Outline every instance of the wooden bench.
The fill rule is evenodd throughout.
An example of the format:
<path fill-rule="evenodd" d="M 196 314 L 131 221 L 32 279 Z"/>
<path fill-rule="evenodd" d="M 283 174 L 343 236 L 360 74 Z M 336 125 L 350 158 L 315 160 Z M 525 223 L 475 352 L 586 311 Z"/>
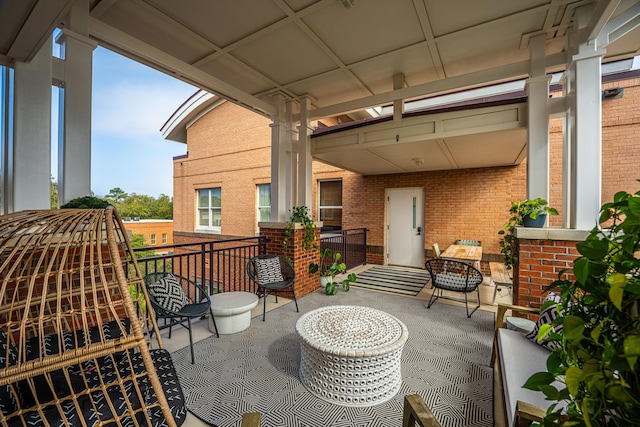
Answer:
<path fill-rule="evenodd" d="M 500 262 L 490 262 L 489 265 L 490 269 L 491 279 L 495 285 L 492 302 L 494 306 L 499 285 L 500 286 L 505 286 L 512 287 L 513 283 L 511 270 L 506 270 L 504 263 Z"/>

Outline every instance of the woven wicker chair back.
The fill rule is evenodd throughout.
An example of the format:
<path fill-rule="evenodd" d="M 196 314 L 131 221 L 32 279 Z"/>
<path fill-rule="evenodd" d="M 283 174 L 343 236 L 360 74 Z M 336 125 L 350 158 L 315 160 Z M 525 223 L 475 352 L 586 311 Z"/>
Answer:
<path fill-rule="evenodd" d="M 0 387 L 1 425 L 63 425 L 55 418 L 84 417 L 85 422 L 118 425 L 152 425 L 160 418 L 165 419 L 168 426 L 176 426 L 150 354 L 163 346 L 158 333 L 152 341 L 149 331 L 156 328 L 155 317 L 149 315 L 150 308 L 138 266 L 122 222 L 113 207 L 105 209 L 64 209 L 52 211 L 24 211 L 0 217 L 0 341 Z"/>

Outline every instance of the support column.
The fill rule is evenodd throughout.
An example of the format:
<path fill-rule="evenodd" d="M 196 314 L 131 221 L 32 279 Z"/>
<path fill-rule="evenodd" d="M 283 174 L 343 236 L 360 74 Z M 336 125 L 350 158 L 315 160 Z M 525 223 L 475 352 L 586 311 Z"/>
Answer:
<path fill-rule="evenodd" d="M 528 124 L 527 128 L 528 136 L 527 171 L 527 199 L 542 198 L 549 201 L 549 119 L 548 106 L 550 77 L 546 73 L 546 36 L 542 34 L 530 39 L 530 77 L 526 83 L 528 98 Z"/>
<path fill-rule="evenodd" d="M 570 170 L 570 229 L 589 230 L 596 226 L 600 206 L 601 206 L 602 145 L 601 60 L 606 51 L 598 49 L 593 41 L 579 41 L 580 29 L 589 22 L 589 15 L 583 7 L 576 11 L 578 25 L 574 30 L 574 39 L 578 44 L 570 65 L 569 70 L 571 97 L 571 112 L 568 116 L 569 123 L 571 163 Z"/>
<path fill-rule="evenodd" d="M 64 83 L 60 95 L 59 143 L 58 156 L 59 201 L 61 205 L 75 198 L 89 195 L 91 190 L 91 117 L 92 83 L 92 53 L 97 45 L 88 36 L 89 5 L 87 0 L 77 0 L 69 12 L 68 27 L 64 29 L 57 42 L 61 44 L 61 53 L 64 60 Z"/>
<path fill-rule="evenodd" d="M 287 177 L 291 175 L 290 159 L 288 159 L 287 150 L 290 157 L 290 142 L 287 141 L 287 122 L 285 117 L 284 100 L 283 95 L 274 95 L 274 102 L 276 109 L 276 114 L 271 125 L 272 136 L 271 134 L 271 222 L 281 222 L 286 221 L 290 207 L 287 204 Z"/>
<path fill-rule="evenodd" d="M 300 122 L 298 128 L 298 143 L 299 147 L 298 154 L 298 194 L 297 201 L 298 205 L 306 205 L 311 213 L 313 203 L 312 196 L 313 183 L 312 170 L 311 141 L 310 137 L 313 129 L 310 124 L 309 116 L 309 112 L 311 105 L 311 99 L 308 97 L 303 97 L 300 101 Z"/>
<path fill-rule="evenodd" d="M 8 171 L 6 175 L 9 182 L 7 188 L 11 191 L 7 196 L 7 213 L 30 209 L 50 209 L 51 159 L 51 90 L 52 72 L 51 59 L 52 43 L 50 38 L 43 46 L 30 63 L 16 62 L 14 78 L 14 100 L 13 143 L 8 150 Z"/>

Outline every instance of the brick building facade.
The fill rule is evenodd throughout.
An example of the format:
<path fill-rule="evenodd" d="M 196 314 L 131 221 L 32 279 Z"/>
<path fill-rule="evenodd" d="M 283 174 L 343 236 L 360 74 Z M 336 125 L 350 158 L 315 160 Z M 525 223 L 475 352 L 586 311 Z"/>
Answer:
<path fill-rule="evenodd" d="M 526 199 L 526 160 L 518 166 L 450 170 L 388 175 L 362 176 L 317 162 L 313 163 L 314 191 L 312 213 L 318 219 L 318 183 L 324 180 L 342 180 L 342 229 L 366 227 L 371 262 L 381 262 L 384 245 L 384 206 L 385 188 L 424 187 L 426 196 L 424 241 L 427 257 L 433 242 L 445 247 L 461 238 L 482 240 L 484 249 L 484 262 L 500 259 L 497 233 L 508 218 L 509 202 Z M 232 236 L 244 236 L 257 234 L 257 185 L 270 183 L 270 120 L 228 102 L 215 107 L 187 128 L 188 154 L 174 159 L 174 225 L 176 233 L 197 231 L 196 216 L 196 190 L 217 187 L 221 189 L 221 219 L 218 234 Z M 602 201 L 611 200 L 617 190 L 637 191 L 638 167 L 640 163 L 640 78 L 635 76 L 603 83 L 603 89 L 624 88 L 623 97 L 603 101 L 603 154 Z M 561 181 L 562 143 L 561 120 L 555 118 L 551 123 L 551 149 L 550 204 L 560 209 L 562 202 Z M 550 217 L 550 226 L 561 226 L 562 217 Z"/>
<path fill-rule="evenodd" d="M 173 233 L 174 229 L 173 224 L 173 220 L 148 220 L 127 220 L 123 221 L 126 230 L 131 232 L 131 234 L 140 235 L 144 236 L 145 245 L 148 246 L 173 245 Z"/>

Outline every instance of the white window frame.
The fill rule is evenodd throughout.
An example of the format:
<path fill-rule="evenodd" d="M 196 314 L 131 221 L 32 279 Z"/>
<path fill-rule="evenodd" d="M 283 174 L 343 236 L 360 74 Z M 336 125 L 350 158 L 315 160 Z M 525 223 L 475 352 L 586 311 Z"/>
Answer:
<path fill-rule="evenodd" d="M 162 233 L 162 244 L 167 244 L 167 233 Z"/>
<path fill-rule="evenodd" d="M 154 233 L 153 232 L 150 236 L 151 245 L 155 245 L 156 243 L 156 234 Z"/>
<path fill-rule="evenodd" d="M 271 185 L 270 183 L 267 183 L 263 184 L 257 184 L 256 187 L 256 231 L 259 231 L 258 222 L 261 222 L 260 215 L 260 209 L 269 208 L 270 211 L 271 207 Z M 261 206 L 260 203 L 260 188 L 266 186 L 270 187 L 269 188 L 269 202 L 270 202 L 269 206 Z"/>
<path fill-rule="evenodd" d="M 340 209 L 341 212 L 343 212 L 343 208 L 342 204 L 339 205 L 324 205 L 326 206 L 321 205 L 321 187 L 323 183 L 332 182 L 340 182 L 342 187 L 343 181 L 342 179 L 327 179 L 325 180 L 319 180 L 318 183 L 317 196 L 318 216 L 318 220 L 321 221 L 323 220 L 323 216 L 321 213 L 321 209 Z M 342 228 L 342 218 L 340 227 Z M 342 199 L 341 202 L 342 203 Z"/>
<path fill-rule="evenodd" d="M 209 231 L 220 233 L 221 231 L 222 207 L 222 191 L 221 187 L 212 187 L 208 188 L 196 189 L 196 210 L 195 214 L 196 218 L 196 230 Z M 209 224 L 200 224 L 200 211 L 203 209 L 208 209 Z M 212 193 L 217 190 L 220 194 L 220 207 L 212 207 Z M 201 193 L 205 191 L 208 191 L 208 207 L 200 207 Z M 214 225 L 213 222 L 214 212 L 220 210 L 220 222 Z"/>

